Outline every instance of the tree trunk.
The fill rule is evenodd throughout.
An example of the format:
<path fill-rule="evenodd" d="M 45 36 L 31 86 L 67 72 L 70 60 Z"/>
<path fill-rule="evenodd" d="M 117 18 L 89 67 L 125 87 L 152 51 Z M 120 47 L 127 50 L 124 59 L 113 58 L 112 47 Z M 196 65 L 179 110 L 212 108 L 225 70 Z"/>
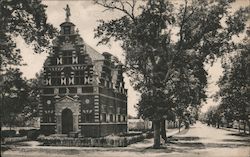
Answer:
<path fill-rule="evenodd" d="M 244 135 L 246 132 L 246 121 L 244 119 Z"/>
<path fill-rule="evenodd" d="M 179 134 L 180 132 L 180 131 L 182 120 L 179 120 L 178 129 L 179 127 Z"/>
<path fill-rule="evenodd" d="M 238 127 L 240 133 L 240 121 L 238 121 Z"/>
<path fill-rule="evenodd" d="M 249 136 L 250 134 L 250 121 L 248 120 L 247 119 L 248 130 Z"/>
<path fill-rule="evenodd" d="M 161 123 L 161 136 L 164 140 L 166 144 L 167 142 L 166 129 L 165 120 L 162 120 Z"/>
<path fill-rule="evenodd" d="M 158 149 L 156 148 L 160 148 L 160 122 L 161 121 L 157 120 L 153 122 L 154 126 L 154 143 L 153 148 Z"/>
<path fill-rule="evenodd" d="M 154 124 L 152 120 L 151 132 L 152 131 L 154 131 Z"/>

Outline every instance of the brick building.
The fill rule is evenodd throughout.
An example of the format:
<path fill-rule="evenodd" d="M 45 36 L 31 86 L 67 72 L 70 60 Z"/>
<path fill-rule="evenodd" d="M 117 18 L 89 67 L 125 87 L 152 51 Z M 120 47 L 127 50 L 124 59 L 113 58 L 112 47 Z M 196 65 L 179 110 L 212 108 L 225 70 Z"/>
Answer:
<path fill-rule="evenodd" d="M 123 71 L 123 67 L 117 58 L 106 52 L 102 54 L 99 53 L 84 42 L 74 24 L 70 22 L 69 15 L 67 15 L 66 21 L 59 26 L 61 27 L 60 34 L 53 41 L 53 50 L 44 63 L 44 85 L 42 90 L 40 110 L 41 120 L 41 131 L 45 134 L 67 134 L 71 132 L 80 132 L 81 135 L 85 137 L 97 137 L 124 132 L 127 132 L 127 89 L 124 88 Z"/>

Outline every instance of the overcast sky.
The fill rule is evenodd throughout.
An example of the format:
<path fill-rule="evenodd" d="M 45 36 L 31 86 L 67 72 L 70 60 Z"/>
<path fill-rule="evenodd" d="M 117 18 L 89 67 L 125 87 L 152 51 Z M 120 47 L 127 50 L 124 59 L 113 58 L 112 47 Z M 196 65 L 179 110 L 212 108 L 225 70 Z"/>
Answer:
<path fill-rule="evenodd" d="M 124 61 L 123 51 L 122 50 L 118 43 L 111 43 L 111 46 L 96 46 L 98 39 L 94 39 L 94 34 L 93 30 L 98 24 L 97 20 L 101 19 L 108 20 L 117 17 L 121 16 L 122 14 L 118 12 L 109 12 L 107 11 L 103 12 L 103 8 L 97 5 L 93 5 L 92 0 L 81 0 L 75 1 L 71 0 L 67 1 L 58 1 L 48 0 L 42 2 L 48 6 L 47 10 L 48 22 L 49 22 L 59 29 L 60 24 L 65 21 L 65 13 L 64 9 L 68 3 L 71 11 L 71 22 L 73 22 L 79 30 L 82 37 L 86 43 L 87 43 L 101 53 L 106 51 L 111 53 L 116 56 L 121 60 Z M 42 66 L 47 56 L 47 53 L 38 54 L 34 54 L 32 50 L 29 46 L 25 44 L 23 40 L 17 37 L 17 47 L 21 48 L 24 61 L 28 65 L 20 68 L 26 78 L 31 78 L 35 77 L 35 73 L 39 72 L 42 68 Z M 215 84 L 222 72 L 222 70 L 219 59 L 212 67 L 208 65 L 206 67 L 209 73 L 209 77 L 208 94 L 211 95 L 215 93 L 219 88 Z M 137 114 L 136 110 L 133 106 L 136 104 L 139 97 L 139 94 L 133 90 L 133 89 L 130 85 L 129 80 L 126 76 L 125 80 L 126 84 L 125 85 L 128 89 L 128 114 L 133 115 Z M 249 0 L 239 0 L 234 4 L 233 9 L 243 6 L 249 5 Z M 206 111 L 209 106 L 215 105 L 217 104 L 210 97 L 204 105 L 201 111 Z"/>

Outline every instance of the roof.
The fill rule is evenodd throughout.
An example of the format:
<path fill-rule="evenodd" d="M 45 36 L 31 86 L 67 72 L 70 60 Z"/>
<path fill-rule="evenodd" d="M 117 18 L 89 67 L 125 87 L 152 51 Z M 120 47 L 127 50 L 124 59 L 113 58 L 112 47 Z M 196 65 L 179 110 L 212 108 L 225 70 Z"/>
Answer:
<path fill-rule="evenodd" d="M 90 58 L 94 61 L 99 60 L 104 60 L 105 59 L 103 55 L 102 54 L 98 52 L 90 46 L 89 45 L 85 43 L 87 54 L 89 54 Z"/>
<path fill-rule="evenodd" d="M 64 23 L 60 24 L 60 26 L 76 26 L 71 22 L 62 22 Z"/>

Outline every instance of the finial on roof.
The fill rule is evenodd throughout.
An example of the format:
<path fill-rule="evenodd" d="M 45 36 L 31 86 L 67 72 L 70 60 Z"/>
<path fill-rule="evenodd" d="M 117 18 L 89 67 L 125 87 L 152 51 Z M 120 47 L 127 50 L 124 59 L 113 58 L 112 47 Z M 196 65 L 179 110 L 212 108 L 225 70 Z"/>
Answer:
<path fill-rule="evenodd" d="M 69 16 L 71 16 L 69 5 L 67 3 L 66 8 L 63 9 L 66 11 L 66 20 L 65 18 L 66 22 L 69 22 L 70 21 Z"/>

